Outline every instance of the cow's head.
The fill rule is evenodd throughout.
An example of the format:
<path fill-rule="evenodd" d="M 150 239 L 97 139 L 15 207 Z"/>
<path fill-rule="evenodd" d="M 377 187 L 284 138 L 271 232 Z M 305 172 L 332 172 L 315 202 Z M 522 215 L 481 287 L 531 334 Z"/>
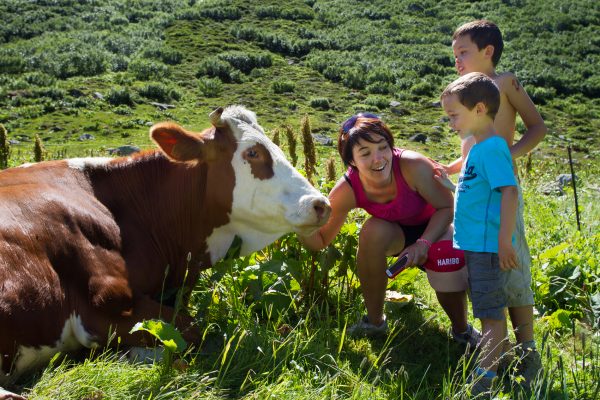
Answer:
<path fill-rule="evenodd" d="M 178 162 L 214 164 L 233 171 L 232 203 L 231 210 L 227 223 L 214 229 L 207 240 L 207 248 L 213 263 L 225 255 L 235 235 L 242 239 L 242 256 L 261 249 L 285 233 L 293 231 L 302 234 L 309 234 L 324 224 L 330 215 L 329 201 L 320 193 L 288 162 L 283 153 L 264 133 L 263 128 L 258 124 L 254 113 L 240 106 L 231 106 L 224 109 L 220 108 L 210 114 L 212 127 L 199 134 L 186 131 L 175 124 L 157 124 L 151 130 L 151 137 L 168 157 Z M 228 186 L 226 181 L 220 185 Z"/>

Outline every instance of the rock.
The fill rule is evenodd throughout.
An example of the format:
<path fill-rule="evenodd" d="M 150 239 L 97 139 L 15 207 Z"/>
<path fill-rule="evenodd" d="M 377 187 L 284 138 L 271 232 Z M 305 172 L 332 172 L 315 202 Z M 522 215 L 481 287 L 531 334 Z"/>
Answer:
<path fill-rule="evenodd" d="M 333 145 L 333 139 L 323 134 L 312 134 L 314 141 L 322 145 L 331 146 Z"/>
<path fill-rule="evenodd" d="M 427 140 L 427 136 L 426 135 L 422 133 L 419 133 L 414 135 L 409 138 L 410 141 L 419 142 L 425 144 Z"/>
<path fill-rule="evenodd" d="M 125 156 L 130 155 L 136 153 L 140 151 L 140 148 L 136 146 L 130 145 L 125 145 L 115 148 L 111 148 L 107 149 L 107 150 L 110 155 Z"/>
<path fill-rule="evenodd" d="M 160 111 L 164 111 L 168 109 L 175 108 L 175 106 L 170 104 L 160 103 L 155 102 L 151 102 L 150 104 L 157 107 Z"/>
<path fill-rule="evenodd" d="M 400 106 L 401 104 L 400 102 L 396 101 L 390 101 L 389 105 L 391 108 L 395 108 Z"/>
<path fill-rule="evenodd" d="M 546 195 L 557 195 L 561 196 L 565 194 L 564 192 L 564 188 L 572 184 L 572 176 L 569 174 L 561 174 L 557 176 L 555 181 L 544 184 L 541 188 L 542 193 Z M 577 176 L 575 176 L 575 177 L 577 181 Z"/>
<path fill-rule="evenodd" d="M 20 144 L 20 141 L 15 139 L 10 139 L 9 142 L 10 145 L 15 145 Z"/>
<path fill-rule="evenodd" d="M 78 140 L 81 141 L 93 140 L 96 138 L 93 135 L 89 134 L 85 133 L 87 134 L 81 134 L 83 135 L 79 136 Z"/>
<path fill-rule="evenodd" d="M 93 98 L 96 99 L 103 100 L 104 98 L 104 97 L 101 93 L 97 92 L 94 92 L 92 95 Z"/>
<path fill-rule="evenodd" d="M 439 121 L 443 123 L 448 123 L 449 121 L 449 117 L 445 115 L 441 117 L 440 117 Z"/>
<path fill-rule="evenodd" d="M 431 105 L 433 107 L 437 108 L 441 107 L 441 102 L 439 101 L 434 101 L 436 102 L 432 102 Z"/>

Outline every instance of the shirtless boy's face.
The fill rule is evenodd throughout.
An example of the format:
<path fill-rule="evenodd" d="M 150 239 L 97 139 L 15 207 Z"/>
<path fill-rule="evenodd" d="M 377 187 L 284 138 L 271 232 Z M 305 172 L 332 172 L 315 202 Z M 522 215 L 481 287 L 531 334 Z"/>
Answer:
<path fill-rule="evenodd" d="M 484 48 L 479 50 L 476 44 L 471 40 L 470 36 L 466 34 L 458 37 L 452 44 L 452 47 L 455 59 L 455 66 L 459 75 L 462 76 L 471 72 L 485 72 L 490 66 L 491 58 L 486 55 L 490 50 Z"/>

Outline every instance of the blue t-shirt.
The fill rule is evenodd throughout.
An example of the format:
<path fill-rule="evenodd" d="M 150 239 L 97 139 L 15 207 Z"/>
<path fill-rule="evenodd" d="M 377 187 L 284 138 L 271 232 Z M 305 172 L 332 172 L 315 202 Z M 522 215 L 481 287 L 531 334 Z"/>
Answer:
<path fill-rule="evenodd" d="M 498 237 L 500 226 L 501 193 L 499 188 L 505 186 L 517 186 L 513 171 L 512 160 L 508 146 L 505 140 L 499 136 L 494 136 L 474 145 L 471 149 L 463 165 L 456 190 L 454 213 L 454 232 L 453 243 L 455 248 L 469 251 L 498 253 Z"/>

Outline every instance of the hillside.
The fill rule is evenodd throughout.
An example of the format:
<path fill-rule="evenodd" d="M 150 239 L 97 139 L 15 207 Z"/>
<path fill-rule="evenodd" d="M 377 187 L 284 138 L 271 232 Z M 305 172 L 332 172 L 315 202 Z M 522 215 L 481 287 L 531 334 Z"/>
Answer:
<path fill-rule="evenodd" d="M 549 130 L 544 142 L 520 163 L 525 194 L 527 237 L 532 252 L 536 314 L 536 338 L 543 353 L 545 379 L 529 398 L 596 399 L 600 391 L 600 204 L 600 2 L 593 0 L 484 0 L 480 1 L 342 0 L 162 0 L 3 0 L 0 5 L 0 124 L 6 128 L 11 145 L 9 167 L 33 161 L 36 136 L 43 142 L 45 159 L 84 156 L 108 156 L 116 146 L 131 145 L 150 149 L 149 126 L 170 119 L 193 131 L 208 127 L 208 114 L 220 105 L 241 104 L 254 111 L 271 137 L 280 133 L 282 150 L 290 154 L 284 132 L 288 127 L 297 133 L 303 116 L 308 115 L 313 135 L 335 140 L 340 123 L 360 110 L 378 113 L 391 128 L 398 146 L 417 150 L 444 163 L 459 157 L 459 142 L 439 107 L 439 94 L 456 76 L 451 48 L 451 34 L 458 25 L 480 17 L 498 23 L 506 43 L 498 69 L 515 73 L 539 109 Z M 191 307 L 205 336 L 202 347 L 177 355 L 186 362 L 179 369 L 166 362 L 146 365 L 127 364 L 113 349 L 57 359 L 43 373 L 23 380 L 14 389 L 32 398 L 115 399 L 245 398 L 302 399 L 445 399 L 463 396 L 470 361 L 447 336 L 448 322 L 424 276 L 413 268 L 390 283 L 390 289 L 410 295 L 410 302 L 386 304 L 392 327 L 387 340 L 348 339 L 343 332 L 364 310 L 355 269 L 357 236 L 365 214 L 353 213 L 330 248 L 314 254 L 302 248 L 294 234 L 249 257 L 224 261 L 202 275 L 191 298 Z M 338 156 L 332 143 L 318 145 L 316 186 L 325 194 L 332 186 L 326 172 L 326 160 Z M 567 147 L 572 147 L 582 229 L 577 230 L 573 188 L 562 174 L 570 174 Z M 507 390 L 503 398 L 526 398 Z M 517 119 L 518 136 L 524 132 L 523 122 Z M 341 161 L 335 161 L 338 176 L 342 170 Z M 295 166 L 304 173 L 301 160 Z"/>

